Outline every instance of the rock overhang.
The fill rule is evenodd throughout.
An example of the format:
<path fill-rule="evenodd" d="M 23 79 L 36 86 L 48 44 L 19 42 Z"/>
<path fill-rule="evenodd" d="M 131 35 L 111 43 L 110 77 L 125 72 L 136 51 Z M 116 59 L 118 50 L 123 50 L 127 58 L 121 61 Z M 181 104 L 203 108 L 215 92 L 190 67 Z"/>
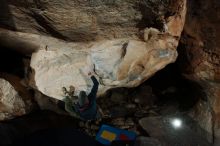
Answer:
<path fill-rule="evenodd" d="M 91 65 L 95 67 L 96 76 L 100 82 L 99 95 L 105 93 L 108 89 L 120 87 L 136 87 L 153 75 L 154 73 L 163 68 L 170 63 L 175 62 L 177 55 L 176 49 L 185 22 L 186 4 L 186 0 L 180 0 L 173 6 L 162 0 L 161 8 L 157 8 L 156 5 L 159 1 L 140 1 L 136 2 L 128 0 L 126 1 L 114 1 L 114 3 L 101 3 L 101 1 L 88 1 L 76 4 L 78 1 L 63 3 L 62 6 L 56 1 L 51 1 L 45 2 L 44 7 L 35 7 L 35 2 L 20 13 L 24 6 L 17 10 L 18 4 L 9 2 L 9 7 L 14 17 L 14 22 L 17 26 L 17 30 L 23 32 L 1 31 L 2 35 L 7 34 L 8 41 L 8 45 L 11 46 L 10 42 L 11 38 L 15 38 L 17 42 L 11 47 L 26 49 L 39 50 L 32 54 L 31 65 L 33 70 L 32 75 L 32 87 L 46 95 L 58 99 L 63 99 L 61 89 L 63 86 L 67 87 L 71 85 L 76 86 L 76 94 L 81 90 L 90 91 L 92 85 L 91 81 L 82 74 L 82 70 L 87 70 Z M 156 21 L 161 25 L 155 28 L 151 28 Z M 29 18 L 25 24 L 20 21 L 24 18 Z M 45 36 L 41 34 L 48 34 L 54 37 Z M 136 23 L 143 21 L 141 26 Z M 80 40 L 83 38 L 90 38 L 92 39 Z M 70 7 L 74 8 L 67 13 Z M 151 19 L 148 15 L 152 15 Z M 91 19 L 91 23 L 87 22 Z"/>

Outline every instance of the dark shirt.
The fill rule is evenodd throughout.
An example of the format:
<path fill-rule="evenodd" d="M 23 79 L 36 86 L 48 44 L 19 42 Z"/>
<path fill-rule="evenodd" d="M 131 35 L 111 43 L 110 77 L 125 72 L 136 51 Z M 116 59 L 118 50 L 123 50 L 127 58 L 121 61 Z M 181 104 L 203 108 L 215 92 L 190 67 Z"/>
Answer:
<path fill-rule="evenodd" d="M 96 119 L 97 109 L 96 100 L 96 96 L 98 89 L 99 83 L 95 77 L 96 76 L 91 76 L 91 80 L 92 80 L 94 85 L 93 86 L 91 90 L 91 91 L 88 96 L 89 104 L 83 111 L 80 111 L 80 108 L 77 109 L 79 113 L 81 118 L 84 120 L 92 120 Z"/>

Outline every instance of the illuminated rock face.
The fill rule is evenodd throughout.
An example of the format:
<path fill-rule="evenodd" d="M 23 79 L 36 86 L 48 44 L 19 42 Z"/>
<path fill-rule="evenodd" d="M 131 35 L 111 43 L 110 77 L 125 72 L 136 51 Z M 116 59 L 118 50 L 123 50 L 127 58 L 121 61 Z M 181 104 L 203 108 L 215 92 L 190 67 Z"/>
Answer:
<path fill-rule="evenodd" d="M 91 90 L 92 84 L 91 80 L 83 73 L 85 69 L 95 70 L 97 78 L 100 82 L 100 85 L 98 95 L 105 93 L 106 90 L 119 87 L 135 87 L 137 86 L 146 80 L 159 70 L 165 67 L 166 65 L 175 61 L 177 56 L 176 48 L 179 41 L 169 34 L 162 34 L 158 31 L 154 29 L 150 29 L 155 33 L 150 39 L 145 42 L 141 41 L 124 39 L 98 42 L 92 44 L 91 48 L 85 50 L 81 49 L 79 50 L 68 48 L 53 50 L 40 50 L 32 55 L 31 66 L 34 71 L 34 79 L 36 84 L 36 88 L 46 95 L 52 97 L 59 99 L 63 98 L 61 90 L 61 87 L 68 87 L 72 85 L 76 87 L 76 95 L 81 89 L 88 92 Z"/>
<path fill-rule="evenodd" d="M 0 79 L 0 121 L 5 120 L 6 120 L 19 116 L 26 114 L 26 107 L 25 103 L 21 97 L 11 84 L 7 81 L 3 79 Z"/>

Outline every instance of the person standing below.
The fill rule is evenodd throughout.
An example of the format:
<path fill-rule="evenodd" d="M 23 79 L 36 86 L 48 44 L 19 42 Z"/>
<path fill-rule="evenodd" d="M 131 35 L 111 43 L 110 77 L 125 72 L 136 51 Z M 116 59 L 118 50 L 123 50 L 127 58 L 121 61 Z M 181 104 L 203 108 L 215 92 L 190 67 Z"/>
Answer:
<path fill-rule="evenodd" d="M 65 101 L 65 110 L 70 113 L 70 115 L 74 116 L 75 117 L 79 118 L 83 120 L 94 120 L 98 118 L 99 118 L 99 114 L 97 110 L 96 97 L 96 96 L 98 89 L 99 83 L 96 78 L 95 79 L 94 73 L 89 72 L 88 75 L 91 79 L 93 83 L 93 86 L 90 93 L 87 95 L 85 91 L 81 91 L 79 92 L 78 101 L 77 103 L 73 103 L 71 99 L 68 97 L 66 97 L 64 101 Z"/>

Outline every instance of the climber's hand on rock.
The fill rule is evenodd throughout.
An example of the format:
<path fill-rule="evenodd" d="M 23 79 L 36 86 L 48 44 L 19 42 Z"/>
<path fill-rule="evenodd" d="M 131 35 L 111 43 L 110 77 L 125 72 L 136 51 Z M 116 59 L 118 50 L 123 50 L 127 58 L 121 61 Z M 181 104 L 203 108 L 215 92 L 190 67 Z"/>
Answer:
<path fill-rule="evenodd" d="M 95 75 L 95 73 L 91 71 L 89 72 L 88 73 L 89 78 L 90 77 Z"/>
<path fill-rule="evenodd" d="M 64 87 L 62 87 L 62 92 L 64 96 L 66 96 L 68 92 L 66 88 Z"/>

